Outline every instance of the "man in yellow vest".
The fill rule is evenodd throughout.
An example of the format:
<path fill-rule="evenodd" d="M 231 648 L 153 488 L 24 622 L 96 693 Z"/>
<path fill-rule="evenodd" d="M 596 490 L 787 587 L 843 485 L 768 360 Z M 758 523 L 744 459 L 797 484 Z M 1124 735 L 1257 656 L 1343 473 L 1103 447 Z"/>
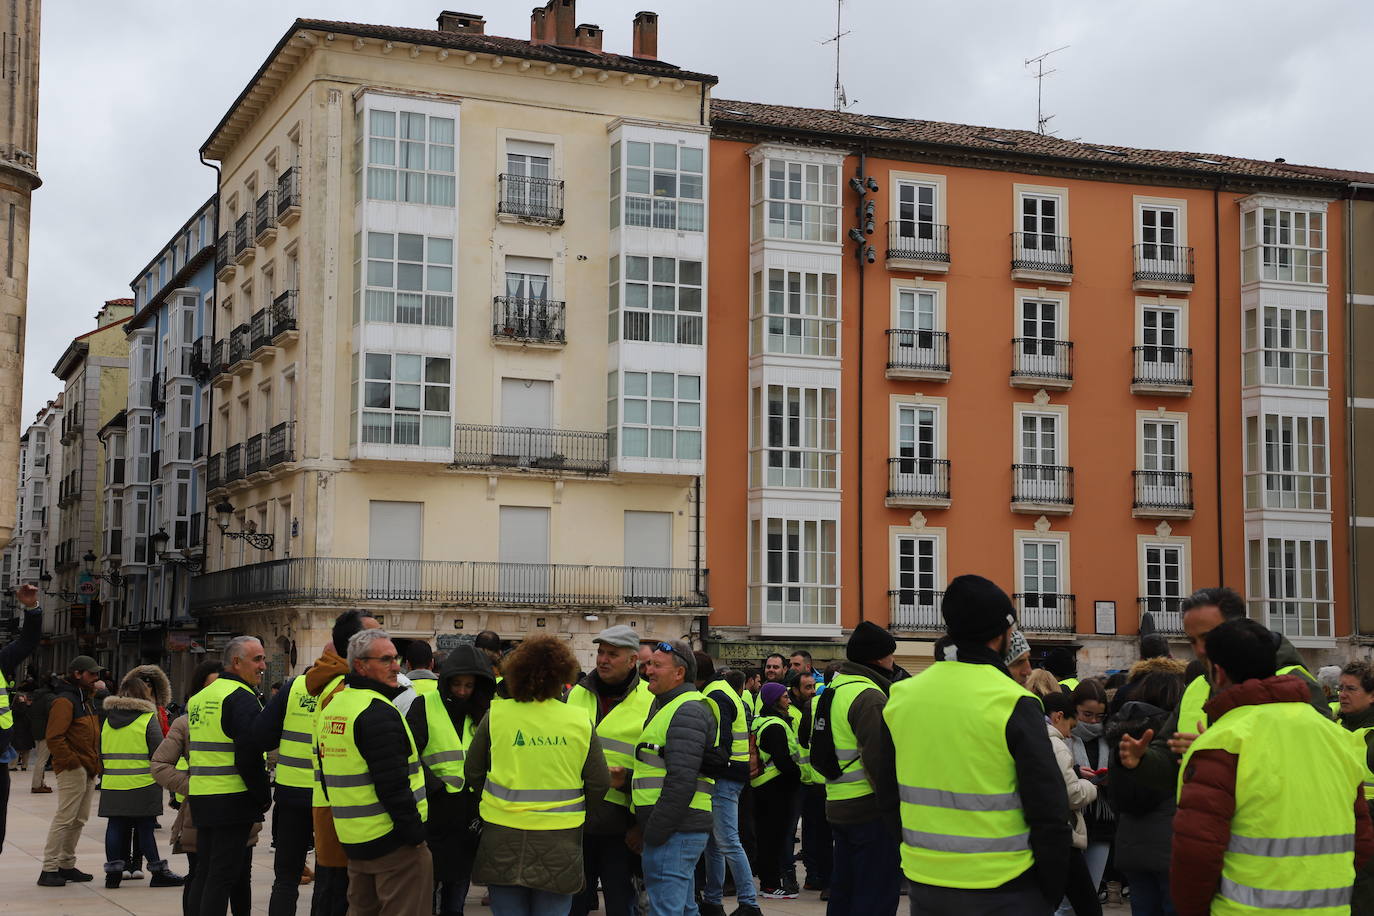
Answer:
<path fill-rule="evenodd" d="M 417 639 L 411 641 L 406 645 L 405 656 L 407 670 L 406 674 L 416 695 L 421 698 L 438 690 L 438 677 L 435 671 L 435 657 L 433 651 L 427 642 Z"/>
<path fill-rule="evenodd" d="M 399 685 L 400 657 L 385 629 L 364 629 L 355 634 L 346 646 L 349 669 L 344 688 L 320 713 L 316 745 L 323 791 L 330 805 L 335 828 L 348 859 L 349 913 L 397 916 L 430 916 L 433 903 L 433 872 L 424 825 L 427 809 L 424 780 L 413 736 L 393 701 L 403 688 Z"/>
<path fill-rule="evenodd" d="M 634 767 L 633 748 L 646 720 L 653 697 L 637 670 L 639 639 L 637 631 L 623 624 L 604 629 L 593 641 L 597 648 L 596 668 L 571 689 L 566 699 L 568 705 L 585 712 L 597 735 L 608 766 L 630 769 Z M 583 862 L 586 884 L 584 891 L 574 897 L 570 916 L 583 916 L 593 909 L 599 880 L 604 896 L 606 916 L 631 916 L 635 897 L 631 878 L 638 863 L 624 840 L 635 823 L 627 790 L 611 788 L 603 800 L 589 806 L 583 833 Z"/>
<path fill-rule="evenodd" d="M 15 599 L 24 609 L 23 623 L 17 638 L 0 649 L 0 757 L 4 756 L 10 746 L 16 708 L 10 692 L 18 680 L 18 666 L 37 648 L 41 637 L 43 615 L 38 602 L 38 588 L 32 584 L 24 584 L 15 589 Z M 0 765 L 0 849 L 3 849 L 10 785 L 9 768 Z M 34 792 L 42 784 L 43 758 L 39 757 L 37 764 L 38 770 L 34 777 Z M 34 734 L 36 742 L 45 742 L 45 735 Z"/>
<path fill-rule="evenodd" d="M 1203 709 L 1211 725 L 1185 751 L 1175 819 L 1170 878 L 1173 902 L 1179 916 L 1254 913 L 1346 913 L 1357 868 L 1374 853 L 1374 831 L 1363 795 L 1364 768 L 1349 750 L 1349 739 L 1337 725 L 1311 709 L 1308 685 L 1297 676 L 1277 674 L 1277 651 L 1270 632 L 1256 621 L 1242 618 L 1226 621 L 1209 632 L 1205 646 L 1215 693 Z"/>
<path fill-rule="evenodd" d="M 254 824 L 260 822 L 270 805 L 270 790 L 262 752 L 252 742 L 252 725 L 261 708 L 257 691 L 266 667 L 263 643 L 251 636 L 239 636 L 230 640 L 223 653 L 224 668 L 218 678 L 191 698 L 188 704 L 189 798 L 197 832 L 197 863 L 188 897 L 188 913 L 222 914 L 240 874 L 243 854 Z"/>

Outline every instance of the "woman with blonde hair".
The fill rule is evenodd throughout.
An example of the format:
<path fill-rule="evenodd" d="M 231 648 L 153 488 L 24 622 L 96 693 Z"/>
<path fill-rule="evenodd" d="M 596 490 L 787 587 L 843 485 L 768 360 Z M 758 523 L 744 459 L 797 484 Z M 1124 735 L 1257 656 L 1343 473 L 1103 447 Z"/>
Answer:
<path fill-rule="evenodd" d="M 1032 670 L 1024 685 L 1027 690 L 1041 698 L 1054 694 L 1063 692 L 1062 686 L 1050 671 L 1042 668 Z"/>

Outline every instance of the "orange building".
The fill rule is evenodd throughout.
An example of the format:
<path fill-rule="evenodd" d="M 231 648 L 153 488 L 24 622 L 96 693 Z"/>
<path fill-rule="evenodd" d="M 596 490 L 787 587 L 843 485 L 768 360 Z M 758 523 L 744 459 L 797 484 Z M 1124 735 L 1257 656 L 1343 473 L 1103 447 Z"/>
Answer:
<path fill-rule="evenodd" d="M 1226 583 L 1248 596 L 1252 615 L 1285 634 L 1316 663 L 1352 635 L 1347 568 L 1342 184 L 1277 163 L 1083 144 L 1031 133 L 718 100 L 712 100 L 706 546 L 711 579 L 713 654 L 746 660 L 783 647 L 809 647 L 818 659 L 840 656 L 843 633 L 867 618 L 904 637 L 899 656 L 919 667 L 943 628 L 938 605 L 946 582 L 964 572 L 985 574 L 1013 594 L 1036 651 L 1069 648 L 1087 673 L 1130 665 L 1143 612 L 1159 630 L 1182 639 L 1177 602 L 1196 587 Z"/>

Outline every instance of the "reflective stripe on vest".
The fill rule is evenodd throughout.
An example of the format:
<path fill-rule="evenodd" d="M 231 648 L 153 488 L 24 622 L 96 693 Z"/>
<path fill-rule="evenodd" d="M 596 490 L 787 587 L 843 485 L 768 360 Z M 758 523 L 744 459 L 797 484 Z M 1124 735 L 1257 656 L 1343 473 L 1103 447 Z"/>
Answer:
<path fill-rule="evenodd" d="M 228 677 L 219 677 L 194 695 L 188 702 L 188 748 L 189 752 L 190 796 L 223 795 L 246 792 L 247 788 L 234 763 L 234 743 L 223 731 L 222 706 L 235 691 L 242 690 L 257 698 L 245 683 Z"/>
<path fill-rule="evenodd" d="M 1350 800 L 1366 776 L 1366 767 L 1351 754 L 1351 733 L 1312 713 L 1307 702 L 1284 702 L 1236 707 L 1225 712 L 1188 748 L 1180 768 L 1180 796 L 1186 784 L 1192 754 L 1218 749 L 1236 756 L 1235 808 L 1231 820 L 1231 839 L 1223 856 L 1221 879 L 1210 908 L 1213 914 L 1244 914 L 1329 908 L 1346 913 L 1354 880 L 1354 813 Z M 1313 772 L 1321 772 L 1322 779 L 1310 779 Z"/>
<path fill-rule="evenodd" d="M 436 689 L 418 698 L 419 702 L 423 703 L 427 729 L 427 741 L 420 754 L 420 761 L 434 777 L 442 782 L 447 792 L 456 793 L 462 790 L 465 784 L 464 769 L 466 753 L 465 749 L 472 733 L 471 717 L 464 716 L 464 735 L 459 735 L 445 706 L 442 697 Z"/>
<path fill-rule="evenodd" d="M 350 687 L 340 691 L 322 711 L 318 741 L 322 785 L 340 842 L 347 845 L 359 845 L 387 835 L 394 829 L 394 821 L 380 801 L 367 763 L 357 748 L 356 723 L 362 713 L 379 702 L 402 722 L 409 747 L 407 762 L 409 786 L 422 822 L 428 814 L 423 778 L 413 737 L 398 709 L 381 693 L 371 689 Z"/>
<path fill-rule="evenodd" d="M 1374 731 L 1374 727 L 1365 727 L 1355 729 L 1350 732 L 1351 740 L 1351 749 L 1357 763 L 1364 771 L 1363 793 L 1366 800 L 1374 803 L 1374 772 L 1369 771 L 1369 734 Z"/>
<path fill-rule="evenodd" d="M 903 842 L 901 848 L 902 870 L 911 880 L 936 886 L 971 889 L 997 887 L 1017 877 L 1033 865 L 1028 828 L 1021 805 L 1015 763 L 1006 745 L 1006 726 L 1018 701 L 1031 695 L 994 666 L 942 660 L 916 676 L 893 685 L 883 716 L 892 734 L 942 736 L 939 742 L 902 741 L 896 749 L 896 771 Z M 960 696 L 960 703 L 950 705 L 948 697 Z"/>
<path fill-rule="evenodd" d="M 632 802 L 634 809 L 645 809 L 653 807 L 660 797 L 667 771 L 662 754 L 671 721 L 678 709 L 687 702 L 706 702 L 701 692 L 689 689 L 667 703 L 653 715 L 639 736 L 635 746 L 635 761 L 631 788 Z M 689 808 L 708 813 L 712 812 L 712 794 L 715 780 L 698 775 Z"/>
<path fill-rule="evenodd" d="M 609 711 L 595 727 L 608 767 L 619 766 L 631 770 L 635 768 L 634 746 L 642 730 L 654 697 L 644 679 L 639 679 L 634 690 Z M 597 697 L 589 690 L 579 684 L 569 692 L 566 704 L 587 714 L 589 722 L 594 722 L 598 711 Z M 628 808 L 630 804 L 630 796 L 627 789 L 611 787 L 604 798 L 607 802 Z"/>
<path fill-rule="evenodd" d="M 0 730 L 7 730 L 13 728 L 13 712 L 9 693 L 10 689 L 10 684 L 4 674 L 0 671 Z"/>
<path fill-rule="evenodd" d="M 584 822 L 586 809 L 582 771 L 589 752 L 592 726 L 583 712 L 558 700 L 522 702 L 500 698 L 493 700 L 487 719 L 490 739 L 490 767 L 481 796 L 480 811 L 483 821 L 522 830 L 554 830 L 580 827 Z"/>
<path fill-rule="evenodd" d="M 147 727 L 153 716 L 153 711 L 141 715 L 125 726 L 113 727 L 108 719 L 102 725 L 100 739 L 102 770 L 102 789 L 111 791 L 137 789 L 152 785 L 154 781 L 151 774 L 151 755 L 147 742 Z"/>
<path fill-rule="evenodd" d="M 1178 721 L 1178 731 L 1185 733 L 1198 733 L 1197 723 L 1201 721 L 1205 727 L 1207 717 L 1203 708 L 1211 694 L 1211 685 L 1205 675 L 1199 675 L 1189 683 L 1180 702 Z"/>
<path fill-rule="evenodd" d="M 710 694 L 705 697 L 714 712 L 718 725 L 723 719 L 714 696 L 722 693 L 732 705 L 732 712 L 730 762 L 748 763 L 749 751 L 750 718 L 744 701 L 725 680 L 719 679 L 709 684 Z"/>
<path fill-rule="evenodd" d="M 312 766 L 312 807 L 330 807 L 323 792 L 319 767 L 318 746 L 318 737 L 322 711 L 324 702 L 344 679 L 344 675 L 338 675 L 331 679 L 324 689 L 316 696 L 316 708 L 314 720 L 311 730 L 311 739 L 310 758 Z"/>
<path fill-rule="evenodd" d="M 767 715 L 755 720 L 753 727 L 761 766 L 761 775 L 750 779 L 750 786 L 756 788 L 767 784 L 781 774 L 772 756 L 764 749 L 762 737 L 766 728 L 778 726 L 784 730 L 790 757 L 800 768 L 802 764 L 800 746 L 794 732 L 789 724 L 777 716 Z"/>
<path fill-rule="evenodd" d="M 314 788 L 312 759 L 313 732 L 317 699 L 307 691 L 304 676 L 297 676 L 290 682 L 278 751 L 278 757 L 275 778 L 278 785 L 300 788 Z"/>
<path fill-rule="evenodd" d="M 831 682 L 830 689 L 834 692 L 830 713 L 830 725 L 836 756 L 842 772 L 838 778 L 826 780 L 826 801 L 844 801 L 873 794 L 873 788 L 862 767 L 858 743 L 849 720 L 849 710 L 855 699 L 866 690 L 881 690 L 872 680 L 864 676 L 840 673 Z"/>

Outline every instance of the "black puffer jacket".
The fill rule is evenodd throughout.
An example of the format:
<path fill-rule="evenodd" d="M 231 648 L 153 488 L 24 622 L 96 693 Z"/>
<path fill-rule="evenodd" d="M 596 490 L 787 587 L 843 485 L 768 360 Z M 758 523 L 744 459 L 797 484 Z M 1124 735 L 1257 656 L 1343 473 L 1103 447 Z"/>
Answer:
<path fill-rule="evenodd" d="M 386 701 L 374 699 L 356 718 L 353 728 L 358 751 L 366 764 L 379 800 L 393 822 L 393 829 L 381 837 L 359 844 L 341 843 L 349 859 L 374 860 L 405 846 L 415 846 L 426 841 L 425 827 L 409 783 L 409 757 L 411 750 L 411 738 L 399 711 L 392 702 L 403 690 L 357 674 L 348 674 L 345 680 L 345 688 L 372 690 L 380 694 Z M 199 807 L 195 814 L 199 822 Z"/>
<path fill-rule="evenodd" d="M 43 614 L 40 608 L 25 609 L 22 626 L 18 638 L 6 645 L 0 648 L 0 669 L 10 686 L 9 690 L 13 695 L 19 665 L 38 647 L 41 636 Z M 2 728 L 0 732 L 0 754 L 9 748 L 11 740 L 10 728 Z M 9 701 L 10 706 L 22 714 L 11 694 Z M 43 737 L 43 732 L 34 732 L 35 741 Z"/>
<path fill-rule="evenodd" d="M 647 845 L 657 846 L 666 842 L 675 833 L 710 833 L 713 828 L 712 813 L 691 808 L 706 746 L 714 743 L 716 728 L 714 717 L 704 702 L 685 702 L 675 712 L 668 727 L 663 754 L 666 770 L 663 787 L 657 803 L 651 807 L 637 809 L 636 816 Z M 689 683 L 656 697 L 650 709 L 649 720 L 680 694 L 694 688 Z"/>
<path fill-rule="evenodd" d="M 1117 868 L 1126 871 L 1163 872 L 1169 870 L 1173 832 L 1172 824 L 1176 806 L 1174 791 L 1162 791 L 1126 776 L 1127 771 L 1121 764 L 1118 751 L 1121 737 L 1128 734 L 1138 739 L 1147 729 L 1161 730 L 1171 716 L 1168 711 L 1141 701 L 1127 701 L 1107 729 L 1106 737 L 1110 751 L 1107 792 L 1118 819 L 1119 828 L 1116 833 L 1115 859 Z"/>

